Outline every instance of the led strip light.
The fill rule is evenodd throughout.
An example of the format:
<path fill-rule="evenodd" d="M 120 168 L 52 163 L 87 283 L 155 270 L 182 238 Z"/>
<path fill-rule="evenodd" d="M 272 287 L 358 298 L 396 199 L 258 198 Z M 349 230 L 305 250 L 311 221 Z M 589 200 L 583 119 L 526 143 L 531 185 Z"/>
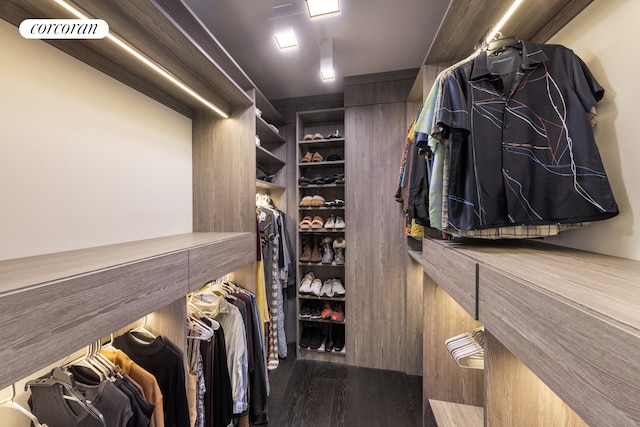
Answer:
<path fill-rule="evenodd" d="M 106 37 L 127 52 L 181 89 L 188 94 L 224 118 L 229 118 L 229 116 L 221 109 L 201 96 L 201 95 L 179 80 L 155 63 L 144 56 L 136 50 L 109 32 Z M 52 0 L 80 19 L 90 19 L 70 4 L 63 0 Z"/>
<path fill-rule="evenodd" d="M 515 0 L 512 5 L 501 19 L 494 27 L 490 33 L 485 40 L 486 43 L 489 43 L 493 38 L 500 30 L 502 27 L 513 14 L 518 7 L 522 2 L 524 0 Z"/>

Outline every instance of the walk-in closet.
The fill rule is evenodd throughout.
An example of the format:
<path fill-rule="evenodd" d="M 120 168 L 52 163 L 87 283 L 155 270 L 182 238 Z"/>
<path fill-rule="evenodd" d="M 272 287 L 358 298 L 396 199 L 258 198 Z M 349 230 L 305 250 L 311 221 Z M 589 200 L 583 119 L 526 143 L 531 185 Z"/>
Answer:
<path fill-rule="evenodd" d="M 639 36 L 640 5 L 632 0 L 400 0 L 298 0 L 255 3 L 250 0 L 142 0 L 131 2 L 80 0 L 3 0 L 0 4 L 0 198 L 0 427 L 238 427 L 395 426 L 461 427 L 640 426 L 640 249 L 633 222 L 640 205 L 635 173 L 640 151 L 633 142 L 638 134 L 634 42 Z"/>

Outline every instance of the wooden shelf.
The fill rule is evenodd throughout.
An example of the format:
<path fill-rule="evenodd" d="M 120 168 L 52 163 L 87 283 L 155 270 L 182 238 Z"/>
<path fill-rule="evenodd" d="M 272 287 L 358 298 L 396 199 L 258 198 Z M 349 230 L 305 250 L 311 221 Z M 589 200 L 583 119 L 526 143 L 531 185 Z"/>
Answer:
<path fill-rule="evenodd" d="M 640 417 L 637 399 L 640 394 L 640 359 L 628 356 L 640 349 L 640 262 L 536 242 L 490 242 L 476 241 L 450 242 L 425 240 L 426 260 L 423 270 L 451 293 L 452 297 L 465 305 L 469 304 L 469 294 L 462 285 L 477 281 L 477 311 L 480 321 L 502 345 L 528 368 L 589 425 L 633 425 Z M 444 274 L 441 259 L 450 266 L 448 273 Z"/>
<path fill-rule="evenodd" d="M 281 135 L 269 127 L 267 122 L 262 118 L 256 116 L 256 131 L 261 140 L 261 144 L 269 147 L 274 146 L 280 145 L 285 143 L 285 141 Z"/>
<path fill-rule="evenodd" d="M 257 165 L 267 168 L 266 172 L 274 173 L 278 171 L 278 170 L 285 165 L 284 161 L 269 151 L 264 148 L 260 146 L 256 146 L 256 161 Z"/>
<path fill-rule="evenodd" d="M 283 191 L 287 188 L 284 186 L 268 182 L 261 180 L 256 180 L 256 188 L 261 190 L 272 191 Z"/>
<path fill-rule="evenodd" d="M 207 282 L 255 261 L 255 235 L 251 233 L 191 233 L 51 254 L 0 261 L 0 325 L 0 363 L 11 368 L 0 370 L 0 389 L 5 387 L 156 310 L 184 297 L 189 292 L 199 288 Z"/>
<path fill-rule="evenodd" d="M 256 88 L 256 106 L 260 109 L 262 113 L 261 117 L 267 122 L 271 123 L 276 126 L 285 124 L 285 121 L 281 114 L 277 111 L 265 96 L 260 90 Z"/>
<path fill-rule="evenodd" d="M 467 57 L 474 51 L 476 45 L 489 29 L 495 25 L 510 7 L 514 1 L 506 0 L 488 2 L 481 0 L 453 0 L 448 9 L 439 31 L 428 52 L 424 64 L 435 64 L 440 63 L 451 64 Z M 564 0 L 529 0 L 521 5 L 501 29 L 501 33 L 507 36 L 513 35 L 523 40 L 528 40 L 538 43 L 544 43 L 594 0 L 575 0 L 568 2 Z M 413 99 L 418 97 L 419 88 L 412 89 Z M 464 27 L 464 31 L 459 30 Z"/>
<path fill-rule="evenodd" d="M 429 403 L 438 427 L 482 427 L 484 424 L 484 408 L 476 406 L 460 404 L 430 399 Z"/>
<path fill-rule="evenodd" d="M 424 260 L 423 261 L 422 251 L 417 251 L 411 250 L 407 252 L 410 258 L 419 264 L 422 265 Z"/>

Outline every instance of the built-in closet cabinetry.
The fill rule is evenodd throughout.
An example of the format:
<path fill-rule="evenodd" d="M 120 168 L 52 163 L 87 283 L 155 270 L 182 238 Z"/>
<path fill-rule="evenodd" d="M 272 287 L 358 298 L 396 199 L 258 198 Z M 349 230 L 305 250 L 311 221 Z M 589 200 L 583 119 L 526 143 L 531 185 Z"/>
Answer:
<path fill-rule="evenodd" d="M 333 242 L 345 236 L 345 221 L 348 202 L 345 197 L 345 149 L 348 142 L 345 138 L 344 108 L 327 109 L 298 112 L 296 126 L 298 182 L 298 233 L 297 275 L 299 283 L 297 297 L 297 343 L 301 341 L 303 334 L 309 334 L 311 330 L 322 331 L 326 338 L 319 348 L 302 348 L 298 347 L 298 357 L 305 359 L 344 362 L 348 347 L 344 346 L 340 351 L 325 347 L 331 338 L 344 339 L 350 308 L 347 303 L 349 295 L 349 285 L 345 280 L 345 269 L 349 262 L 348 249 L 343 249 L 344 261 L 331 257 L 310 260 L 300 259 L 306 247 L 320 256 L 324 241 L 334 254 Z M 324 284 L 331 279 L 338 279 L 346 290 L 346 295 L 320 296 L 308 292 L 300 293 L 300 284 L 307 274 L 313 274 L 314 278 Z M 318 317 L 326 302 L 334 309 L 342 309 L 345 314 L 344 319 L 331 320 Z M 302 201 L 314 196 L 321 196 L 307 203 Z M 312 221 L 302 223 L 305 217 L 309 217 Z"/>
<path fill-rule="evenodd" d="M 185 343 L 185 296 L 213 279 L 230 274 L 251 291 L 255 289 L 256 231 L 255 208 L 255 135 L 264 131 L 256 118 L 254 103 L 256 93 L 249 79 L 183 3 L 166 0 L 143 0 L 121 7 L 115 3 L 78 0 L 73 3 L 89 16 L 107 20 L 111 31 L 219 107 L 230 118 L 223 118 L 106 39 L 86 41 L 48 41 L 52 45 L 158 101 L 193 120 L 193 233 L 143 240 L 4 261 L 0 262 L 0 340 L 3 344 L 0 353 L 0 390 L 144 317 L 146 328 L 183 348 Z M 10 0 L 0 3 L 0 17 L 16 26 L 28 18 L 75 18 L 53 1 Z M 264 115 L 277 123 L 277 115 L 263 104 Z M 258 94 L 258 104 L 264 99 Z"/>
<path fill-rule="evenodd" d="M 639 262 L 536 242 L 453 242 L 425 240 L 423 254 L 425 295 L 424 364 L 424 398 L 436 417 L 460 413 L 461 404 L 477 407 L 483 413 L 486 425 L 504 426 L 597 425 L 636 426 L 640 418 L 637 402 L 640 393 L 640 361 L 634 355 L 640 345 L 640 322 L 636 309 L 640 305 Z M 478 326 L 485 326 L 485 371 L 459 368 L 442 343 L 445 339 Z"/>
<path fill-rule="evenodd" d="M 286 163 L 285 138 L 281 133 L 281 129 L 284 124 L 284 120 L 280 114 L 263 95 L 260 91 L 256 90 L 256 165 L 269 175 L 275 175 L 268 181 L 257 179 L 256 184 L 258 190 L 270 194 L 277 194 L 278 200 L 286 188 L 286 173 L 284 173 L 284 168 Z M 281 204 L 276 202 L 277 205 Z"/>
<path fill-rule="evenodd" d="M 640 415 L 630 402 L 638 397 L 636 367 L 622 362 L 628 343 L 636 341 L 637 319 L 628 318 L 638 305 L 638 299 L 629 298 L 635 286 L 630 282 L 636 268 L 632 262 L 539 244 L 459 244 L 425 238 L 420 252 L 409 252 L 407 281 L 418 280 L 423 286 L 423 381 L 425 425 L 452 426 L 471 426 L 626 425 L 637 425 Z M 510 0 L 491 2 L 453 0 L 407 98 L 407 126 L 415 118 L 439 72 L 471 54 L 482 39 L 513 4 Z M 593 0 L 571 2 L 534 0 L 522 3 L 500 31 L 504 35 L 543 44 Z M 485 327 L 484 370 L 459 367 L 445 345 L 445 340 L 481 326 Z M 605 287 L 615 296 L 595 297 Z M 613 352 L 611 339 L 621 346 Z M 626 265 L 619 270 L 611 267 L 619 263 Z M 601 268 L 612 275 L 601 276 Z"/>

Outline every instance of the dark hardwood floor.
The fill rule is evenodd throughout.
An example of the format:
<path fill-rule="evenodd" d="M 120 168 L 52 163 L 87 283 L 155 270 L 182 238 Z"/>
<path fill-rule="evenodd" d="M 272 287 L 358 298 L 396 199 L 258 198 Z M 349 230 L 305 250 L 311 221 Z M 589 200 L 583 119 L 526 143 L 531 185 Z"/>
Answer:
<path fill-rule="evenodd" d="M 360 427 L 410 427 L 422 425 L 422 378 L 415 376 L 408 376 L 402 373 L 347 366 L 337 364 L 302 360 L 295 360 L 295 348 L 291 348 L 287 359 L 280 361 L 280 366 L 269 374 L 271 390 L 269 401 L 269 427 L 335 427 L 339 426 Z"/>

